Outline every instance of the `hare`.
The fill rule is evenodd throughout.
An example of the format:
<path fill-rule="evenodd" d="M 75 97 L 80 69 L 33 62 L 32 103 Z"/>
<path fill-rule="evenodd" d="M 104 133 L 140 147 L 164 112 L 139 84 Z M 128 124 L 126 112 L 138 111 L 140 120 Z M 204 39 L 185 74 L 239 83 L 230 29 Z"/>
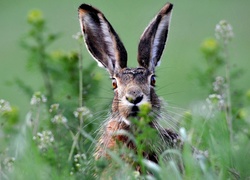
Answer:
<path fill-rule="evenodd" d="M 95 158 L 98 159 L 101 157 L 108 157 L 107 150 L 115 149 L 117 143 L 122 143 L 129 148 L 136 150 L 135 144 L 124 134 L 116 134 L 117 131 L 124 130 L 130 133 L 132 125 L 130 119 L 135 118 L 139 119 L 138 114 L 142 105 L 147 104 L 151 104 L 151 111 L 159 115 L 161 111 L 161 102 L 155 91 L 155 85 L 156 81 L 155 72 L 155 67 L 160 65 L 160 59 L 167 40 L 173 5 L 168 2 L 160 11 L 144 31 L 140 39 L 138 49 L 138 55 L 137 59 L 139 66 L 136 68 L 127 68 L 127 52 L 121 40 L 109 22 L 101 11 L 89 5 L 85 4 L 80 5 L 78 10 L 80 25 L 88 51 L 97 62 L 99 66 L 103 67 L 108 71 L 111 78 L 114 92 L 114 96 L 112 104 L 111 114 L 104 127 L 102 134 L 99 139 L 96 147 Z M 160 115 L 154 117 L 150 126 L 156 129 L 165 145 L 174 144 L 179 140 L 178 134 L 171 130 L 162 128 L 159 124 Z M 157 153 L 145 152 L 144 154 L 145 158 L 157 163 L 158 161 Z"/>

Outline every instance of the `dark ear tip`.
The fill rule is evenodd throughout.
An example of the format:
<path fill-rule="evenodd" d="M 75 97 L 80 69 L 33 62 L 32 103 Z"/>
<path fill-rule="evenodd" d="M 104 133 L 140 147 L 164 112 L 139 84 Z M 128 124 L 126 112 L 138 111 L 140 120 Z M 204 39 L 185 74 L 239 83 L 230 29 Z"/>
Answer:
<path fill-rule="evenodd" d="M 171 12 L 173 8 L 173 4 L 169 3 L 167 3 L 161 10 L 161 14 L 167 14 Z"/>
<path fill-rule="evenodd" d="M 92 12 L 96 14 L 97 14 L 101 12 L 99 10 L 95 8 L 90 5 L 86 4 L 82 4 L 78 7 L 78 11 L 79 13 L 83 12 L 87 13 L 85 12 Z"/>
<path fill-rule="evenodd" d="M 171 3 L 169 3 L 169 10 L 171 11 L 172 10 L 174 5 Z"/>
<path fill-rule="evenodd" d="M 78 10 L 83 9 L 84 10 L 91 9 L 91 6 L 87 4 L 81 4 L 78 8 Z"/>

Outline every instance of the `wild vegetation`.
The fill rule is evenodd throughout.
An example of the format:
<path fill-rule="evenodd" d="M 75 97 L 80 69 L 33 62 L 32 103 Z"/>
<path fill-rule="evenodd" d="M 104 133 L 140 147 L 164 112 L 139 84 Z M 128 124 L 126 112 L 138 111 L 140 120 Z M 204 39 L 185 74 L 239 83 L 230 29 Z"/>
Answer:
<path fill-rule="evenodd" d="M 190 81 L 196 81 L 203 88 L 209 89 L 210 93 L 207 98 L 195 103 L 188 109 L 173 116 L 176 128 L 183 142 L 183 149 L 166 149 L 161 155 L 161 160 L 158 165 L 143 158 L 142 153 L 135 154 L 124 147 L 116 152 L 110 152 L 111 159 L 93 160 L 93 149 L 95 145 L 97 133 L 109 108 L 105 106 L 97 112 L 95 104 L 99 93 L 101 77 L 97 74 L 93 74 L 96 62 L 85 64 L 82 53 L 83 43 L 82 37 L 77 33 L 72 40 L 79 42 L 79 49 L 70 52 L 58 51 L 49 52 L 48 46 L 60 37 L 59 33 L 50 33 L 41 11 L 35 10 L 29 13 L 28 18 L 29 30 L 22 40 L 22 46 L 28 53 L 27 67 L 34 69 L 34 73 L 40 73 L 43 78 L 43 82 L 38 93 L 26 84 L 24 80 L 16 79 L 15 83 L 30 97 L 30 110 L 27 114 L 25 120 L 18 117 L 20 107 L 16 107 L 6 100 L 0 99 L 0 120 L 1 124 L 0 135 L 0 179 L 99 179 L 100 176 L 111 175 L 113 179 L 249 179 L 250 145 L 250 90 L 246 92 L 242 91 L 236 84 L 244 71 L 233 66 L 230 61 L 229 43 L 233 43 L 233 28 L 227 21 L 222 20 L 216 25 L 214 37 L 205 39 L 201 45 L 201 52 L 204 56 L 205 69 L 201 70 L 195 66 Z M 151 120 L 147 116 L 148 107 L 144 108 L 140 116 L 146 120 L 141 123 L 134 122 L 141 131 L 131 136 L 141 150 L 145 147 L 141 140 L 154 137 L 154 131 L 146 123 Z M 121 158 L 119 154 L 125 154 L 143 167 L 142 174 L 138 173 L 131 164 Z M 193 147 L 199 151 L 193 152 Z"/>

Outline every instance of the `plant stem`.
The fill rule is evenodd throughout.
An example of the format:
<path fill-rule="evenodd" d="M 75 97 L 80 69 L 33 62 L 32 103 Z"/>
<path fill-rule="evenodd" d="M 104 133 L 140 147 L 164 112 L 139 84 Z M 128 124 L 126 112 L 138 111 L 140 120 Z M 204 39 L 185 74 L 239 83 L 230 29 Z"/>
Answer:
<path fill-rule="evenodd" d="M 83 94 L 82 96 L 83 89 L 83 85 L 82 81 L 83 79 L 82 70 L 83 66 L 82 57 L 82 44 L 83 43 L 79 42 L 79 51 L 78 55 L 79 63 L 79 107 L 82 107 L 83 105 Z M 84 117 L 80 116 L 80 127 L 82 127 L 83 123 L 83 118 Z"/>
<path fill-rule="evenodd" d="M 34 124 L 33 134 L 34 136 L 37 132 L 39 124 L 40 112 L 41 109 L 40 106 L 41 108 L 40 103 L 37 108 L 36 119 L 35 117 Z"/>
<path fill-rule="evenodd" d="M 79 42 L 79 49 L 78 58 L 79 62 L 78 60 L 79 68 L 79 107 L 81 108 L 83 105 L 83 98 L 82 94 L 83 88 L 82 79 L 83 81 L 82 70 L 83 66 L 82 59 L 82 44 L 83 43 Z M 81 130 L 83 126 L 83 116 L 81 115 L 80 114 L 79 119 L 80 123 L 78 129 L 78 130 L 75 136 L 73 136 L 73 142 L 69 156 L 68 160 L 69 162 L 72 158 L 74 150 L 78 144 L 78 138 L 79 140 Z"/>
<path fill-rule="evenodd" d="M 68 159 L 69 162 L 72 158 L 74 151 L 74 150 L 76 147 L 78 143 L 77 143 L 80 133 L 79 132 L 79 130 L 75 136 L 73 134 L 72 136 L 73 142 L 70 152 Z"/>
<path fill-rule="evenodd" d="M 49 104 L 53 104 L 50 102 L 53 102 L 53 93 L 52 86 L 50 80 L 49 73 L 46 63 L 45 64 L 45 59 L 44 48 L 41 48 L 44 50 L 41 50 L 41 56 L 40 61 L 39 65 L 40 63 L 40 68 L 42 73 L 43 81 L 44 81 L 45 89 L 47 90 L 48 102 Z"/>
<path fill-rule="evenodd" d="M 229 60 L 228 49 L 226 45 L 224 45 L 225 56 L 226 62 L 226 70 L 225 68 L 226 80 L 227 84 L 226 93 L 227 106 L 225 111 L 226 115 L 227 122 L 229 130 L 230 136 L 230 141 L 232 144 L 233 136 L 232 119 L 232 113 L 231 100 L 230 83 L 230 67 Z"/>
<path fill-rule="evenodd" d="M 47 65 L 45 61 L 46 61 L 46 57 L 45 46 L 46 48 L 42 35 L 42 34 L 38 29 L 38 31 L 35 37 L 36 40 L 38 45 L 38 52 L 39 58 L 38 56 L 39 66 L 43 79 L 45 88 L 47 92 L 48 102 L 49 105 L 52 104 L 53 100 L 53 91 L 52 86 L 50 80 L 49 71 Z"/>

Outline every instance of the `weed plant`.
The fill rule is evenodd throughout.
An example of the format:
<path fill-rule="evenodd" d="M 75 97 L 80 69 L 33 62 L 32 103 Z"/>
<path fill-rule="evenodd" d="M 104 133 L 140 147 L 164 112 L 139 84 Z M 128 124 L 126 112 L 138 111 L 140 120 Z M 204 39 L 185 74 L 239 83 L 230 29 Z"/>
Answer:
<path fill-rule="evenodd" d="M 202 88 L 206 89 L 208 93 L 207 98 L 202 99 L 180 115 L 182 117 L 176 121 L 182 142 L 182 148 L 167 148 L 159 155 L 160 163 L 156 164 L 143 158 L 142 153 L 148 142 L 154 143 L 157 133 L 147 125 L 151 120 L 147 113 L 150 107 L 144 106 L 140 115 L 141 121 L 133 121 L 136 127 L 133 134 L 127 135 L 136 143 L 138 150 L 137 154 L 123 147 L 115 151 L 109 151 L 110 159 L 103 158 L 98 160 L 93 159 L 93 151 L 96 141 L 96 132 L 102 122 L 96 122 L 96 117 L 93 113 L 96 109 L 94 104 L 89 103 L 90 99 L 98 97 L 101 77 L 93 71 L 96 66 L 95 62 L 85 65 L 82 53 L 83 41 L 81 35 L 77 34 L 73 36 L 79 45 L 79 49 L 68 52 L 62 51 L 48 51 L 49 46 L 60 37 L 60 33 L 50 33 L 41 11 L 33 9 L 28 16 L 29 31 L 22 39 L 22 47 L 29 53 L 27 68 L 34 69 L 34 73 L 39 73 L 44 80 L 38 92 L 34 90 L 23 80 L 16 78 L 15 82 L 30 98 L 30 110 L 24 119 L 19 118 L 19 107 L 12 106 L 7 100 L 0 99 L 0 118 L 1 122 L 0 137 L 0 179 L 111 179 L 241 179 L 249 179 L 250 147 L 250 89 L 247 93 L 238 88 L 235 84 L 242 74 L 242 70 L 236 68 L 231 64 L 229 46 L 233 37 L 232 25 L 225 21 L 220 21 L 215 27 L 215 37 L 206 39 L 201 46 L 201 52 L 204 56 L 205 69 L 201 70 L 196 66 L 192 75 L 193 81 Z M 136 169 L 136 165 L 140 165 L 142 169 L 140 174 Z"/>

